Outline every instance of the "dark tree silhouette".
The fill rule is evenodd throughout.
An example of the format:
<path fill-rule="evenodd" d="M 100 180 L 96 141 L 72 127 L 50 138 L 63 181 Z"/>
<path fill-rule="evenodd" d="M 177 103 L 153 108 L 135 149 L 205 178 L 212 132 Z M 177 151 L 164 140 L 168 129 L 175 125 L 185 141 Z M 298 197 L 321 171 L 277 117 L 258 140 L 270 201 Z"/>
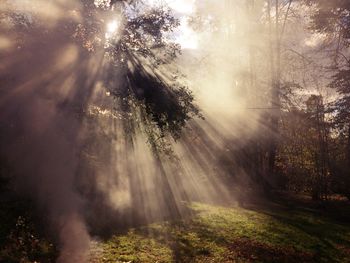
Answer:
<path fill-rule="evenodd" d="M 108 57 L 110 65 L 106 79 L 106 87 L 109 93 L 118 101 L 124 105 L 118 109 L 126 112 L 131 110 L 129 103 L 136 103 L 160 132 L 160 136 L 171 135 L 174 139 L 178 139 L 183 128 L 190 119 L 195 116 L 201 117 L 199 110 L 194 103 L 194 98 L 191 92 L 185 85 L 181 84 L 181 73 L 171 64 L 181 52 L 181 46 L 175 42 L 171 40 L 171 34 L 179 25 L 179 21 L 166 6 L 160 6 L 156 8 L 150 8 L 142 1 L 111 1 L 110 4 L 95 7 L 88 2 L 85 6 L 89 20 L 88 26 L 78 25 L 75 36 L 87 49 L 94 50 L 93 36 L 105 39 L 105 51 Z M 122 16 L 118 20 L 118 29 L 109 36 L 103 36 L 105 26 L 97 19 L 92 20 L 99 8 L 104 12 L 116 13 Z M 118 80 L 113 82 L 114 76 L 118 74 Z"/>

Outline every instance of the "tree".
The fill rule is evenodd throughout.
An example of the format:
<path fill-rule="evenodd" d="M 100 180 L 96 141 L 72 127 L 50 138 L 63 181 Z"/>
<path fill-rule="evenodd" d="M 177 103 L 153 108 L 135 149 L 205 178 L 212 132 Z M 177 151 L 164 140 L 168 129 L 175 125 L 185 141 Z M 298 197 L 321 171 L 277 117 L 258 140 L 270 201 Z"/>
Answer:
<path fill-rule="evenodd" d="M 350 2 L 345 0 L 323 1 L 313 1 L 309 0 L 308 3 L 313 4 L 316 8 L 316 12 L 311 15 L 312 22 L 310 27 L 315 31 L 326 35 L 329 45 L 334 53 L 333 56 L 334 65 L 330 68 L 334 73 L 329 86 L 338 92 L 338 98 L 333 104 L 333 110 L 335 117 L 335 125 L 339 131 L 344 131 L 345 129 L 347 136 L 346 158 L 347 168 L 347 177 L 350 177 L 349 170 L 350 172 L 350 59 L 347 54 L 350 46 Z M 345 180 L 347 183 L 349 180 Z"/>
<path fill-rule="evenodd" d="M 32 101 L 29 96 L 18 96 L 27 102 L 22 108 L 31 108 L 33 100 L 50 100 L 54 113 L 50 116 L 49 129 L 43 131 L 48 137 L 40 138 L 35 131 L 29 135 L 31 127 L 22 129 L 21 123 L 31 121 L 30 116 L 27 120 L 15 119 L 16 115 L 8 105 L 14 104 L 15 99 L 1 104 L 5 117 L 3 122 L 11 135 L 1 142 L 1 151 L 6 151 L 20 137 L 21 143 L 18 147 L 22 150 L 27 148 L 27 143 L 37 140 L 43 143 L 36 148 L 48 153 L 39 158 L 35 153 L 27 157 L 22 163 L 32 163 L 31 169 L 18 167 L 15 175 L 19 178 L 24 177 L 34 183 L 39 176 L 46 175 L 28 194 L 34 199 L 46 197 L 37 201 L 51 212 L 56 237 L 61 238 L 60 243 L 63 251 L 71 248 L 64 243 L 68 239 L 74 242 L 73 238 L 64 239 L 61 235 L 74 235 L 73 231 L 64 231 L 53 214 L 58 210 L 63 221 L 70 220 L 69 214 L 76 213 L 80 215 L 81 199 L 88 200 L 89 205 L 101 195 L 99 207 L 107 203 L 107 189 L 98 189 L 97 177 L 93 176 L 97 169 L 107 169 L 121 164 L 111 157 L 117 145 L 127 145 L 119 158 L 127 158 L 136 151 L 136 137 L 149 144 L 154 154 L 143 153 L 148 160 L 147 166 L 161 167 L 160 155 L 169 155 L 168 142 L 179 137 L 183 128 L 192 117 L 200 114 L 194 103 L 194 97 L 187 88 L 179 82 L 181 75 L 172 63 L 180 51 L 180 46 L 170 41 L 166 36 L 178 25 L 178 21 L 166 7 L 150 8 L 141 1 L 116 1 L 113 6 L 96 7 L 92 0 L 81 0 L 79 5 L 75 5 L 71 10 L 59 1 L 48 1 L 71 13 L 79 13 L 79 20 L 64 16 L 58 16 L 52 27 L 46 27 L 43 20 L 34 20 L 15 41 L 28 41 L 20 50 L 15 50 L 7 57 L 16 57 L 16 61 L 21 61 L 21 51 L 31 58 L 26 61 L 34 61 L 46 70 L 61 58 L 56 56 L 68 43 L 75 49 L 74 59 L 67 68 L 60 68 L 48 79 L 42 81 L 37 70 L 28 69 L 26 76 L 33 72 L 39 80 L 32 85 L 29 94 L 34 89 Z M 163 169 L 155 170 L 153 178 L 160 193 L 154 193 L 162 197 L 154 206 L 162 203 L 162 210 L 168 209 L 170 213 L 175 213 L 174 198 Z M 143 201 L 140 192 L 141 185 L 134 163 L 128 162 L 125 170 L 130 171 L 130 181 L 133 188 L 129 193 L 134 198 Z M 71 74 L 75 74 L 69 96 L 55 96 L 58 86 L 68 79 Z M 23 79 L 19 75 L 17 85 L 5 84 L 4 95 L 11 94 Z M 120 26 L 106 33 L 107 21 L 106 17 L 116 21 Z M 70 145 L 68 151 L 58 150 L 61 144 L 57 137 L 64 140 L 69 137 Z M 117 169 L 109 171 L 110 180 L 118 181 L 121 173 Z M 107 112 L 109 116 L 108 121 L 99 116 L 90 118 L 95 107 L 97 113 Z M 49 186 L 45 182 L 61 180 L 64 186 L 58 187 L 54 183 Z M 103 165 L 89 166 L 85 163 L 95 163 L 94 154 Z M 69 196 L 70 202 L 61 206 L 62 196 Z M 87 233 L 83 230 L 79 239 L 85 244 Z M 60 133 L 55 125 L 63 127 L 63 123 L 71 123 Z M 49 82 L 55 83 L 52 94 L 47 87 Z M 46 164 L 42 171 L 35 163 L 39 161 Z M 106 122 L 110 133 L 105 136 L 103 126 Z M 91 71 L 90 61 L 99 72 Z M 85 214 L 78 219 L 83 226 Z M 54 43 L 55 39 L 61 39 L 62 45 Z M 98 88 L 98 98 L 91 96 Z M 11 28 L 13 34 L 18 33 L 17 28 Z M 58 153 L 62 155 L 62 159 L 53 157 Z M 135 202 L 131 205 L 135 210 L 141 206 L 134 206 Z M 47 160 L 56 160 L 48 165 Z M 20 166 L 12 161 L 11 166 Z M 85 132 L 84 128 L 88 128 L 91 133 Z M 59 172 L 63 166 L 66 172 Z M 84 173 L 86 166 L 91 169 Z M 43 54 L 39 59 L 36 53 Z M 20 130 L 19 136 L 14 130 Z M 49 146 L 55 149 L 49 152 Z M 134 162 L 140 161 L 135 157 Z M 73 225 L 68 222 L 65 226 Z M 13 63 L 14 67 L 20 63 Z M 13 68 L 6 68 L 9 72 Z M 74 260 L 73 254 L 70 260 Z"/>
<path fill-rule="evenodd" d="M 322 96 L 311 95 L 306 103 L 307 107 L 307 113 L 309 116 L 309 121 L 310 129 L 313 135 L 312 141 L 314 145 L 316 145 L 314 154 L 315 172 L 312 179 L 312 196 L 314 200 L 318 200 L 323 197 L 327 198 L 328 193 L 329 161 L 328 141 L 329 133 L 329 128 L 325 120 L 325 110 Z"/>
<path fill-rule="evenodd" d="M 271 106 L 272 110 L 270 114 L 270 127 L 272 136 L 268 152 L 268 164 L 269 169 L 268 172 L 272 175 L 275 171 L 275 165 L 278 143 L 278 128 L 280 119 L 281 109 L 281 75 L 282 73 L 281 64 L 282 40 L 284 36 L 286 24 L 291 8 L 292 0 L 285 2 L 276 0 L 273 5 L 271 0 L 267 0 L 267 15 L 269 30 L 269 59 L 271 79 Z M 273 23 L 272 10 L 274 8 L 274 21 Z"/>
<path fill-rule="evenodd" d="M 289 111 L 282 113 L 282 118 L 281 133 L 282 139 L 278 150 L 277 161 L 277 167 L 283 178 L 284 188 L 298 192 L 303 191 L 309 192 L 314 200 L 326 199 L 330 193 L 331 172 L 330 165 L 329 141 L 330 127 L 329 123 L 325 118 L 325 107 L 322 96 L 318 95 L 311 95 L 305 103 L 306 109 L 299 109 L 295 107 Z"/>
<path fill-rule="evenodd" d="M 165 134 L 169 134 L 175 138 L 179 138 L 181 130 L 192 116 L 200 116 L 198 108 L 193 103 L 194 98 L 190 91 L 178 81 L 179 77 L 179 72 L 173 71 L 169 74 L 169 66 L 181 52 L 181 46 L 171 41 L 167 38 L 167 34 L 171 34 L 175 28 L 179 26 L 179 22 L 166 6 L 160 6 L 156 8 L 148 8 L 146 4 L 141 1 L 129 1 L 129 3 L 123 2 L 124 3 L 122 12 L 124 16 L 124 23 L 123 27 L 117 36 L 107 39 L 107 46 L 106 50 L 116 72 L 122 72 L 123 77 L 118 87 L 108 87 L 108 91 L 117 99 L 122 102 L 135 100 L 140 106 L 145 114 L 144 118 L 149 119 L 151 123 L 155 123 L 160 131 L 160 135 L 162 138 Z M 128 105 L 124 104 L 123 109 L 131 108 Z M 113 6 L 116 1 L 110 3 Z"/>

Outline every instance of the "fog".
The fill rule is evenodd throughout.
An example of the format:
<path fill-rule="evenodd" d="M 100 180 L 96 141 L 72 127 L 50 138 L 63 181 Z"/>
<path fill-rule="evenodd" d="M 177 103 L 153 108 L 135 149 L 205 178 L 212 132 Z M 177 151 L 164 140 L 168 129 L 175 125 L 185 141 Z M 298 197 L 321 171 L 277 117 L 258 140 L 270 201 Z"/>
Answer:
<path fill-rule="evenodd" d="M 107 236 L 124 227 L 173 218 L 186 217 L 190 212 L 186 205 L 190 202 L 225 203 L 251 197 L 244 193 L 253 186 L 248 172 L 255 167 L 243 163 L 237 152 L 248 146 L 254 138 L 268 134 L 268 126 L 265 122 L 265 114 L 273 108 L 268 100 L 270 86 L 268 54 L 269 43 L 264 16 L 264 4 L 247 7 L 246 1 L 149 1 L 144 5 L 116 1 L 112 8 L 109 1 L 67 0 L 10 0 L 0 4 L 0 90 L 1 150 L 6 156 L 13 172 L 12 184 L 19 192 L 35 201 L 60 249 L 59 262 L 88 262 L 91 241 Z M 183 50 L 175 58 L 157 66 L 147 55 L 141 56 L 133 43 L 133 58 L 121 56 L 113 49 L 117 43 L 125 40 L 125 29 L 130 17 L 145 14 L 158 5 L 170 7 L 170 11 L 180 22 L 173 31 L 164 33 L 165 42 L 180 44 Z M 162 83 L 164 91 L 157 96 L 157 88 L 149 89 L 146 83 L 144 88 L 141 81 L 156 78 Z M 184 87 L 192 93 L 180 93 L 181 103 L 175 100 L 169 87 Z M 315 45 L 317 39 L 308 37 L 306 45 Z M 161 116 L 167 116 L 173 121 L 169 125 Z M 245 158 L 255 161 L 247 149 Z M 132 93 L 125 91 L 128 85 L 132 85 Z M 166 107 L 166 115 L 156 115 Z M 156 56 L 166 56 L 160 51 L 156 51 Z M 126 67 L 115 66 L 126 61 Z M 292 33 L 287 27 L 286 34 Z M 300 39 L 307 38 L 301 34 Z"/>

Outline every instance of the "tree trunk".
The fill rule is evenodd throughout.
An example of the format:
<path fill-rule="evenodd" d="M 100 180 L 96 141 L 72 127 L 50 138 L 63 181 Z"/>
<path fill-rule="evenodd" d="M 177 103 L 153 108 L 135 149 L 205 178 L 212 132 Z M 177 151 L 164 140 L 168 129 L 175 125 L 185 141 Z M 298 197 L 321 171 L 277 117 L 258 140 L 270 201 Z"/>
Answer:
<path fill-rule="evenodd" d="M 281 56 L 280 52 L 281 46 L 280 40 L 279 23 L 279 1 L 275 0 L 275 27 L 274 38 L 272 35 L 271 7 L 270 1 L 268 1 L 268 12 L 270 27 L 270 59 L 271 81 L 271 105 L 270 120 L 271 138 L 268 153 L 268 176 L 272 176 L 275 172 L 275 164 L 277 152 L 278 140 L 278 126 L 279 122 L 281 105 L 280 104 L 280 76 Z M 273 53 L 273 47 L 275 47 L 275 56 Z"/>
<path fill-rule="evenodd" d="M 350 176 L 350 123 L 349 121 L 348 128 L 348 135 L 347 150 L 346 148 L 347 152 L 347 162 L 348 168 L 349 178 Z"/>

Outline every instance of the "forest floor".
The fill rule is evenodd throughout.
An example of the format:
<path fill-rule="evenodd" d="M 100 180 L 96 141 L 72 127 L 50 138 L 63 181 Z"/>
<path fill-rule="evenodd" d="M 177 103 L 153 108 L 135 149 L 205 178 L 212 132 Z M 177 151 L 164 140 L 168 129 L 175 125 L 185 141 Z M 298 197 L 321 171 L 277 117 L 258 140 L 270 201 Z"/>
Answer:
<path fill-rule="evenodd" d="M 276 262 L 350 262 L 350 204 L 345 201 L 334 201 L 323 204 L 289 198 L 279 202 L 270 202 L 257 205 L 247 204 L 243 207 L 233 206 L 217 206 L 195 203 L 188 205 L 193 212 L 192 217 L 182 220 L 161 222 L 130 229 L 126 233 L 113 236 L 99 244 L 99 256 L 92 261 L 97 263 L 116 262 L 138 262 L 142 263 L 153 262 Z"/>
<path fill-rule="evenodd" d="M 339 200 L 316 203 L 304 198 L 285 198 L 279 197 L 274 199 L 279 201 L 263 201 L 247 203 L 240 207 L 235 204 L 224 206 L 211 205 L 199 203 L 187 204 L 191 212 L 185 219 L 159 222 L 127 229 L 105 239 L 93 243 L 92 256 L 92 263 L 112 263 L 125 262 L 134 263 L 177 262 L 181 263 L 192 262 L 211 262 L 215 263 L 230 262 L 350 262 L 350 202 Z M 0 250 L 0 262 L 54 262 L 57 253 L 52 245 L 44 239 L 36 238 L 30 230 L 35 227 L 22 216 L 13 218 L 16 223 L 15 231 L 7 231 L 10 213 L 5 214 L 5 210 L 1 210 L 0 232 L 2 236 Z M 21 207 L 17 204 L 12 203 L 10 211 L 14 212 L 13 207 Z M 24 214 L 19 210 L 17 214 Z"/>

